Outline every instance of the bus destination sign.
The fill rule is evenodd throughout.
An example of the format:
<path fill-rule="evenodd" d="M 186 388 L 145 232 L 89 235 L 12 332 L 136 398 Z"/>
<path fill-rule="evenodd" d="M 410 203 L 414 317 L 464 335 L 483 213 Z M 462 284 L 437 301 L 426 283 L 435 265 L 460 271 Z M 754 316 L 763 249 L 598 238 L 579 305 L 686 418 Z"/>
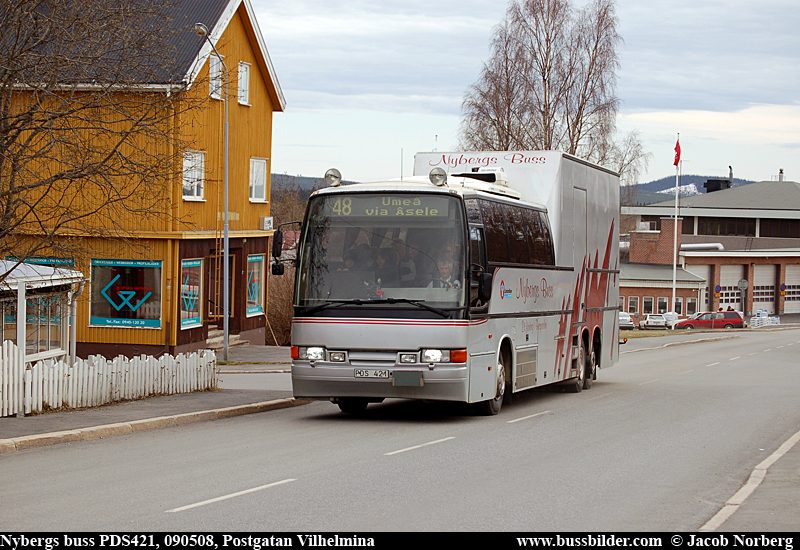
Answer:
<path fill-rule="evenodd" d="M 344 217 L 408 218 L 447 218 L 449 213 L 448 209 L 451 198 L 428 195 L 388 194 L 386 195 L 363 195 L 337 196 L 329 200 L 328 205 L 330 209 L 329 214 Z"/>

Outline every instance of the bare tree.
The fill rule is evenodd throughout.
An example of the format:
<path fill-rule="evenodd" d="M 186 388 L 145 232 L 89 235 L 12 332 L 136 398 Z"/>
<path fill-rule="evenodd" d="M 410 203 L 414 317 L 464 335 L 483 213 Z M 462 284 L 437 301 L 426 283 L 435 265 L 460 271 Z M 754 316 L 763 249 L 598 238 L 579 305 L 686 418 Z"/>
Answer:
<path fill-rule="evenodd" d="M 490 48 L 490 55 L 477 82 L 467 89 L 462 106 L 464 113 L 460 137 L 462 148 L 480 150 L 560 150 L 636 176 L 648 159 L 642 148 L 638 133 L 633 131 L 619 143 L 615 143 L 616 119 L 619 101 L 616 95 L 616 72 L 619 67 L 617 48 L 621 41 L 618 31 L 614 0 L 594 0 L 578 11 L 569 0 L 512 0 L 503 21 L 495 29 Z"/>
<path fill-rule="evenodd" d="M 172 189 L 182 169 L 182 154 L 186 145 L 176 130 L 178 117 L 197 103 L 186 95 L 181 67 L 188 62 L 177 58 L 182 40 L 201 40 L 190 31 L 189 22 L 175 19 L 175 0 L 6 0 L 0 10 L 0 142 L 0 256 L 10 255 L 20 260 L 40 254 L 80 256 L 82 247 L 77 247 L 75 239 L 94 236 L 126 238 L 134 230 L 156 230 L 164 228 L 170 216 Z"/>

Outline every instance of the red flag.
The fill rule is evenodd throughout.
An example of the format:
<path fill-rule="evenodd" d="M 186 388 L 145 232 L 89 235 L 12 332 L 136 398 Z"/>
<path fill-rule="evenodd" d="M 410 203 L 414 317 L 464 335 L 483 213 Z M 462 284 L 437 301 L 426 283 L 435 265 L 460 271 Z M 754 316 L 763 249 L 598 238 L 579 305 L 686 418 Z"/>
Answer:
<path fill-rule="evenodd" d="M 679 138 L 677 142 L 676 141 L 675 151 L 674 166 L 678 166 L 680 159 L 681 150 L 679 140 Z"/>

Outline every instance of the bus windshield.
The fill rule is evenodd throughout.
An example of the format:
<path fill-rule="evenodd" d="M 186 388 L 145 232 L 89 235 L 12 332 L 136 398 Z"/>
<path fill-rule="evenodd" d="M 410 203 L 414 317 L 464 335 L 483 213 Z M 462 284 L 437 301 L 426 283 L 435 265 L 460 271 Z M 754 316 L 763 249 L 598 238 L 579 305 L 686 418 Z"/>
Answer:
<path fill-rule="evenodd" d="M 361 307 L 407 308 L 431 311 L 463 307 L 465 302 L 466 260 L 464 217 L 461 201 L 456 197 L 440 194 L 386 192 L 382 193 L 349 193 L 323 194 L 311 198 L 299 256 L 295 305 L 320 310 L 328 307 L 347 308 L 349 304 Z"/>

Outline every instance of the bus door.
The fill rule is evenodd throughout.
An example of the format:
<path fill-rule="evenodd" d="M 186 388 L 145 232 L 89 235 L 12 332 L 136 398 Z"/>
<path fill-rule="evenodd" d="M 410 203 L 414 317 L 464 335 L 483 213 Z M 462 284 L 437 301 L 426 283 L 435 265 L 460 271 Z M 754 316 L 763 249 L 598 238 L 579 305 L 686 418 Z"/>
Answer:
<path fill-rule="evenodd" d="M 479 267 L 486 271 L 488 267 L 486 261 L 483 227 L 470 225 L 469 229 L 470 243 L 470 253 L 469 286 L 470 318 L 468 344 L 469 366 L 469 402 L 484 400 L 493 391 L 495 378 L 496 352 L 494 341 L 488 337 L 490 331 L 488 327 L 491 322 L 488 318 L 488 300 L 484 301 L 480 299 L 479 292 L 480 283 L 472 273 Z"/>

